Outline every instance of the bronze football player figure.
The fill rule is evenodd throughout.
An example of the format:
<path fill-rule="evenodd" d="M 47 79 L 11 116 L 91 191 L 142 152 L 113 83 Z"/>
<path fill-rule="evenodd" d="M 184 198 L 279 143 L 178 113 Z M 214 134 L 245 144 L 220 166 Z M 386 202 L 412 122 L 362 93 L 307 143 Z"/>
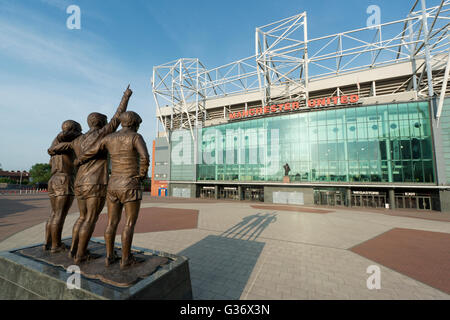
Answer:
<path fill-rule="evenodd" d="M 285 176 L 288 176 L 290 171 L 292 170 L 290 168 L 287 162 L 283 167 L 285 171 Z"/>
<path fill-rule="evenodd" d="M 91 158 L 104 151 L 108 151 L 110 155 L 112 168 L 107 190 L 108 224 L 104 235 L 106 244 L 107 257 L 105 263 L 107 267 L 118 259 L 114 251 L 114 245 L 117 228 L 120 221 L 123 208 L 125 208 L 126 220 L 121 238 L 122 246 L 122 257 L 119 268 L 123 269 L 137 262 L 131 253 L 131 248 L 135 225 L 138 217 L 142 195 L 141 183 L 147 176 L 149 164 L 149 155 L 146 145 L 142 136 L 137 133 L 142 120 L 138 114 L 131 111 L 127 111 L 120 116 L 122 128 L 120 131 L 109 135 L 102 139 L 100 143 L 94 148 L 86 152 L 77 159 L 75 163 L 83 164 Z"/>
<path fill-rule="evenodd" d="M 104 150 L 79 167 L 75 181 L 75 194 L 80 212 L 80 216 L 74 225 L 72 235 L 72 244 L 69 252 L 69 256 L 74 259 L 77 264 L 90 258 L 87 250 L 88 244 L 94 230 L 98 217 L 104 206 L 106 197 L 106 191 L 108 180 L 108 169 L 107 152 Z M 61 154 L 74 151 L 78 158 L 84 152 L 95 147 L 106 136 L 116 131 L 120 123 L 119 119 L 121 114 L 126 111 L 128 103 L 132 93 L 128 86 L 116 111 L 110 122 L 108 124 L 106 115 L 96 112 L 89 114 L 87 120 L 90 130 L 70 143 L 61 143 L 48 150 L 50 154 Z"/>
<path fill-rule="evenodd" d="M 50 199 L 52 211 L 45 228 L 45 239 L 44 250 L 51 250 L 52 254 L 65 249 L 65 245 L 61 242 L 61 236 L 65 219 L 74 199 L 74 180 L 76 168 L 74 167 L 74 163 L 75 156 L 73 152 L 69 152 L 61 155 L 53 155 L 50 160 L 51 170 L 51 177 L 48 183 L 48 192 Z M 52 143 L 52 147 L 61 142 L 69 142 L 81 135 L 82 128 L 78 122 L 71 120 L 63 121 L 62 128 L 62 132 L 56 137 Z"/>

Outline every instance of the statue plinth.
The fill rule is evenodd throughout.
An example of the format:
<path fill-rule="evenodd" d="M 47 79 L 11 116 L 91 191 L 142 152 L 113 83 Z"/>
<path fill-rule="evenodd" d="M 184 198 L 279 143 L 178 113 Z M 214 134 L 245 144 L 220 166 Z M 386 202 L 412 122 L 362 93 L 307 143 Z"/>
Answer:
<path fill-rule="evenodd" d="M 142 248 L 132 247 L 132 252 L 140 262 L 123 270 L 119 269 L 119 261 L 106 268 L 104 264 L 105 256 L 105 245 L 103 240 L 90 240 L 89 249 L 93 259 L 79 264 L 80 270 L 80 289 L 68 289 L 67 281 L 74 273 L 68 273 L 67 268 L 75 263 L 68 258 L 67 251 L 52 254 L 42 250 L 43 244 L 36 245 L 4 252 L 0 252 L 0 287 L 0 299 L 78 299 L 82 300 L 87 299 L 125 300 L 132 299 L 192 299 L 192 291 L 187 258 L 166 253 Z M 64 240 L 65 245 L 70 244 L 71 238 Z M 120 255 L 120 247 L 116 246 L 116 250 Z"/>
<path fill-rule="evenodd" d="M 290 183 L 290 180 L 289 176 L 284 176 L 283 179 L 283 183 Z"/>

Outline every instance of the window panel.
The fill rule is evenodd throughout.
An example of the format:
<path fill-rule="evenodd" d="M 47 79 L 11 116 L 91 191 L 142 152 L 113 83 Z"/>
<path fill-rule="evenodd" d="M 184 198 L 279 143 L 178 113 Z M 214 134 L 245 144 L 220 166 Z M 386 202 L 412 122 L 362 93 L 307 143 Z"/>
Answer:
<path fill-rule="evenodd" d="M 377 113 L 380 120 L 378 121 L 388 121 L 388 114 L 387 109 L 388 111 L 388 106 L 386 105 L 378 105 L 377 108 Z"/>
<path fill-rule="evenodd" d="M 422 139 L 421 145 L 422 155 L 423 159 L 432 159 L 432 149 L 431 138 L 429 137 Z"/>
<path fill-rule="evenodd" d="M 409 124 L 410 136 L 413 137 L 421 137 L 422 133 L 422 125 L 418 119 L 412 119 L 414 120 L 409 120 Z"/>
<path fill-rule="evenodd" d="M 358 143 L 355 139 L 354 141 L 349 141 L 347 144 L 347 150 L 348 160 L 358 160 Z"/>
<path fill-rule="evenodd" d="M 349 179 L 350 182 L 355 181 L 355 182 L 360 181 L 359 168 L 359 163 L 356 161 L 349 161 L 348 165 Z"/>
<path fill-rule="evenodd" d="M 398 111 L 398 116 L 400 121 L 404 120 L 407 121 L 409 120 L 409 115 L 408 104 L 404 103 L 403 104 L 399 104 L 397 105 Z"/>
<path fill-rule="evenodd" d="M 317 126 L 317 116 L 319 112 L 315 111 L 317 112 L 308 112 L 308 121 L 311 127 L 311 124 L 315 126 Z"/>
<path fill-rule="evenodd" d="M 423 164 L 422 161 L 413 161 L 412 163 L 412 167 L 414 182 L 421 183 L 419 182 L 424 182 Z"/>
<path fill-rule="evenodd" d="M 423 161 L 424 175 L 424 182 L 428 183 L 433 182 L 434 182 L 434 170 L 432 161 L 428 161 L 427 159 L 427 161 Z"/>
<path fill-rule="evenodd" d="M 410 136 L 409 121 L 407 120 L 403 120 L 405 121 L 400 121 L 400 136 L 403 138 L 409 138 Z"/>
<path fill-rule="evenodd" d="M 394 138 L 398 138 L 400 135 L 399 126 L 398 121 L 390 121 L 389 124 L 389 135 L 391 139 Z"/>
<path fill-rule="evenodd" d="M 326 126 L 327 122 L 327 115 L 326 117 L 327 111 L 321 111 L 319 112 L 315 112 L 317 115 L 317 125 L 320 126 Z"/>
<path fill-rule="evenodd" d="M 368 139 L 373 140 L 374 140 L 378 139 L 378 135 L 379 129 L 378 122 L 370 122 L 369 121 L 367 131 L 368 129 L 368 136 L 367 134 Z"/>
<path fill-rule="evenodd" d="M 348 182 L 349 181 L 348 176 L 348 161 L 339 161 L 339 181 L 344 181 Z"/>
<path fill-rule="evenodd" d="M 367 122 L 367 118 L 366 107 L 357 107 L 356 110 L 356 114 L 358 124 L 360 122 Z"/>
<path fill-rule="evenodd" d="M 428 118 L 430 117 L 429 112 L 429 103 L 427 102 L 419 102 L 417 108 L 419 116 L 419 117 L 424 118 Z"/>
<path fill-rule="evenodd" d="M 360 170 L 360 181 L 365 182 L 369 182 L 370 180 L 370 176 L 369 174 L 370 170 L 369 165 L 369 161 L 365 160 L 359 162 Z"/>
<path fill-rule="evenodd" d="M 327 152 L 329 161 L 339 160 L 338 155 L 338 150 L 337 145 L 339 144 L 332 142 L 328 142 L 328 148 Z"/>
<path fill-rule="evenodd" d="M 335 161 L 330 161 L 329 163 L 328 170 L 330 181 L 338 181 L 339 169 L 339 162 Z"/>
<path fill-rule="evenodd" d="M 356 108 L 345 108 L 345 113 L 346 121 L 356 121 Z"/>
<path fill-rule="evenodd" d="M 347 122 L 347 139 L 350 140 L 356 140 L 357 138 L 357 126 L 356 122 Z"/>
<path fill-rule="evenodd" d="M 421 143 L 419 139 L 414 138 L 414 139 L 411 140 L 411 144 L 412 158 L 415 159 L 421 159 Z"/>
<path fill-rule="evenodd" d="M 326 127 L 327 133 L 327 139 L 333 141 L 337 140 L 338 138 L 338 128 L 334 125 L 330 125 Z"/>
<path fill-rule="evenodd" d="M 370 168 L 370 173 L 369 171 L 370 177 L 370 181 L 373 182 L 380 182 L 382 181 L 381 166 L 381 162 L 379 161 L 373 161 L 373 160 L 369 162 Z"/>
<path fill-rule="evenodd" d="M 404 140 L 400 141 L 401 156 L 403 160 L 407 160 L 411 159 L 411 144 L 409 140 Z"/>
<path fill-rule="evenodd" d="M 390 162 L 386 161 L 381 161 L 381 168 L 382 182 L 392 182 L 392 181 L 389 176 L 389 171 Z"/>
<path fill-rule="evenodd" d="M 407 105 L 408 109 L 409 119 L 411 120 L 415 120 L 419 119 L 419 115 L 420 111 L 418 104 L 419 103 L 408 103 Z"/>
<path fill-rule="evenodd" d="M 320 143 L 319 146 L 319 160 L 322 161 L 328 161 L 328 147 L 327 143 Z"/>
<path fill-rule="evenodd" d="M 330 110 L 326 111 L 326 122 L 327 126 L 330 126 L 335 127 L 336 123 L 336 110 Z"/>
<path fill-rule="evenodd" d="M 318 136 L 319 138 L 318 132 L 318 128 L 316 127 L 309 127 L 309 140 L 310 142 L 314 142 L 318 141 Z"/>
<path fill-rule="evenodd" d="M 318 140 L 321 141 L 326 141 L 327 139 L 327 127 L 326 125 L 324 126 L 318 126 L 317 131 L 318 129 Z"/>
<path fill-rule="evenodd" d="M 387 110 L 388 112 L 389 122 L 398 122 L 398 109 L 396 104 L 389 104 Z"/>
<path fill-rule="evenodd" d="M 367 140 L 367 123 L 359 123 L 358 122 L 357 129 L 358 140 Z"/>
<path fill-rule="evenodd" d="M 367 160 L 371 159 L 369 157 L 368 142 L 366 141 L 358 141 L 358 160 Z"/>
<path fill-rule="evenodd" d="M 403 169 L 402 162 L 400 161 L 393 161 L 393 173 L 392 171 L 393 177 L 393 182 L 402 182 L 403 180 Z"/>
<path fill-rule="evenodd" d="M 347 160 L 347 142 L 345 141 L 340 141 L 336 144 L 337 154 L 337 160 Z"/>

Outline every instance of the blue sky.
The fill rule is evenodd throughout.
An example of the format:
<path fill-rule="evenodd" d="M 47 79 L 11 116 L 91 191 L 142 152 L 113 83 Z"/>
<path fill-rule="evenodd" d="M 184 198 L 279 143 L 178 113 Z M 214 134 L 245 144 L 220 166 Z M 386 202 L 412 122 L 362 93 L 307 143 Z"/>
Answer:
<path fill-rule="evenodd" d="M 53 139 L 60 130 L 61 123 L 67 119 L 77 120 L 82 126 L 84 132 L 88 130 L 86 118 L 90 112 L 97 111 L 112 116 L 129 82 L 134 92 L 128 108 L 139 113 L 144 121 L 139 131 L 144 137 L 150 150 L 155 133 L 155 109 L 150 82 L 153 67 L 182 57 L 199 59 L 210 69 L 254 54 L 254 38 L 255 28 L 293 15 L 304 11 L 308 12 L 309 39 L 365 26 L 368 15 L 365 11 L 369 5 L 378 5 L 381 9 L 381 21 L 386 22 L 404 18 L 413 4 L 413 0 L 348 0 L 344 1 L 318 0 L 313 1 L 293 0 L 268 1 L 264 0 L 191 1 L 115 0 L 0 0 L 0 162 L 4 170 L 29 170 L 34 163 L 47 162 L 49 158 L 46 151 Z M 72 4 L 78 5 L 81 10 L 81 30 L 69 30 L 66 26 L 67 15 L 66 8 Z M 436 5 L 437 1 L 427 0 L 428 6 Z"/>

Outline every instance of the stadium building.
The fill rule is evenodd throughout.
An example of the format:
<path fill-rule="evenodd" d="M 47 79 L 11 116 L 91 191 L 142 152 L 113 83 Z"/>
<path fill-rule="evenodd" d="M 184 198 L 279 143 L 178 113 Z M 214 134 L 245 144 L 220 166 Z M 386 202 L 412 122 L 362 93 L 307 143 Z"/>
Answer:
<path fill-rule="evenodd" d="M 450 1 L 442 1 L 427 7 L 424 1 L 417 0 L 401 20 L 309 39 L 306 12 L 257 28 L 255 35 L 255 55 L 209 70 L 199 59 L 183 58 L 153 68 L 152 88 L 156 104 L 157 134 L 153 148 L 152 192 L 156 195 L 262 201 L 270 203 L 290 203 L 304 205 L 404 208 L 450 212 L 450 89 L 447 85 L 450 68 L 449 23 Z"/>

